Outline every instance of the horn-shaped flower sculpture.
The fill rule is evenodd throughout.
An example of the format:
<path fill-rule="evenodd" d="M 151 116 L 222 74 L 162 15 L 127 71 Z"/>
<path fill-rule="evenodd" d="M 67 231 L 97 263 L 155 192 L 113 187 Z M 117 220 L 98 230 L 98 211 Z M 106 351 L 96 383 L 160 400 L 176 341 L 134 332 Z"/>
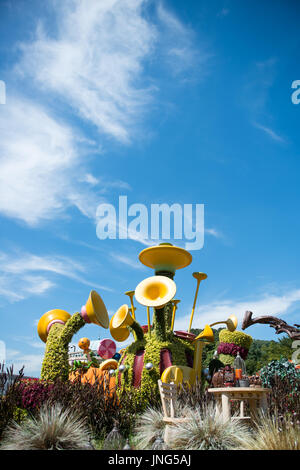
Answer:
<path fill-rule="evenodd" d="M 88 300 L 85 305 L 81 310 L 81 313 L 78 312 L 71 316 L 69 313 L 63 310 L 56 309 L 46 312 L 40 319 L 37 327 L 38 333 L 42 341 L 46 342 L 46 347 L 41 374 L 41 378 L 45 380 L 54 380 L 59 377 L 63 380 L 67 380 L 69 376 L 68 351 L 70 342 L 74 334 L 78 332 L 86 323 L 93 323 L 104 328 L 108 328 L 109 324 L 109 317 L 104 303 L 99 294 L 95 291 L 91 291 Z"/>
<path fill-rule="evenodd" d="M 141 281 L 134 290 L 128 290 L 125 294 L 130 298 L 130 306 L 123 304 L 109 320 L 106 308 L 101 298 L 95 291 L 91 292 L 87 302 L 80 312 L 72 316 L 64 310 L 52 310 L 43 315 L 38 326 L 38 332 L 41 338 L 46 344 L 46 351 L 42 369 L 42 378 L 52 380 L 59 376 L 64 379 L 68 379 L 68 346 L 74 334 L 88 322 L 109 329 L 112 337 L 118 342 L 126 341 L 133 334 L 132 343 L 123 348 L 119 362 L 108 359 L 100 365 L 99 370 L 107 367 L 114 378 L 117 387 L 127 390 L 135 388 L 143 401 L 147 404 L 147 397 L 158 391 L 158 380 L 194 383 L 197 378 L 201 380 L 202 354 L 205 343 L 214 341 L 212 326 L 206 325 L 204 329 L 197 337 L 191 330 L 200 283 L 208 276 L 204 273 L 194 271 L 193 275 L 197 282 L 196 291 L 191 315 L 184 331 L 176 331 L 175 318 L 177 306 L 180 300 L 175 297 L 177 288 L 173 279 L 177 269 L 182 269 L 191 263 L 193 257 L 184 249 L 167 243 L 143 249 L 139 256 L 141 263 L 155 270 L 155 274 Z M 232 314 L 225 322 L 227 327 L 225 336 L 236 334 L 237 318 Z M 133 296 L 144 308 L 139 308 L 136 315 Z M 143 317 L 147 325 L 138 323 Z M 182 312 L 183 319 L 187 312 Z M 150 316 L 151 308 L 152 322 Z"/>

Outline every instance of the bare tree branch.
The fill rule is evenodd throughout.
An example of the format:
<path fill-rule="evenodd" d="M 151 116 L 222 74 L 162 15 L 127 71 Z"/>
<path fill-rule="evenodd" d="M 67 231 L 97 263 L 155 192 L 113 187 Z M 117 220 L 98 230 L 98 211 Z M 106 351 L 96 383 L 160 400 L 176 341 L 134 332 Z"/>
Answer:
<path fill-rule="evenodd" d="M 243 330 L 254 324 L 267 324 L 276 330 L 276 334 L 287 333 L 290 338 L 294 340 L 300 339 L 300 329 L 295 327 L 300 327 L 300 325 L 296 325 L 294 326 L 288 325 L 285 321 L 273 316 L 263 316 L 252 318 L 253 313 L 250 311 L 246 311 L 243 319 L 242 328 Z"/>

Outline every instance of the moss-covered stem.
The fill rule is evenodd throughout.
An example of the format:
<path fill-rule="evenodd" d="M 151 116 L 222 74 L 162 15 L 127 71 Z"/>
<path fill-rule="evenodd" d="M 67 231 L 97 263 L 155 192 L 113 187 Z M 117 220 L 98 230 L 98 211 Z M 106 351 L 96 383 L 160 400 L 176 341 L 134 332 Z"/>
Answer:
<path fill-rule="evenodd" d="M 172 302 L 168 302 L 164 307 L 164 313 L 165 319 L 166 331 L 167 331 L 171 329 L 172 319 L 173 308 L 173 304 Z"/>
<path fill-rule="evenodd" d="M 134 320 L 130 328 L 134 334 L 135 338 L 135 340 L 143 340 L 144 336 L 144 333 L 139 323 Z"/>
<path fill-rule="evenodd" d="M 153 333 L 156 338 L 160 341 L 166 341 L 166 331 L 165 312 L 165 308 L 163 307 L 161 308 L 156 308 L 154 309 L 153 320 Z"/>
<path fill-rule="evenodd" d="M 42 366 L 41 377 L 43 379 L 52 381 L 58 378 L 64 380 L 68 380 L 69 374 L 68 351 L 70 342 L 74 334 L 78 332 L 85 324 L 85 322 L 79 313 L 75 313 L 67 322 L 64 326 L 58 322 L 51 326 L 47 340 L 44 358 Z"/>
<path fill-rule="evenodd" d="M 67 321 L 61 334 L 62 340 L 67 342 L 69 344 L 72 339 L 73 335 L 79 331 L 86 324 L 85 320 L 81 317 L 80 313 L 76 312 L 78 313 L 73 314 L 71 318 Z"/>

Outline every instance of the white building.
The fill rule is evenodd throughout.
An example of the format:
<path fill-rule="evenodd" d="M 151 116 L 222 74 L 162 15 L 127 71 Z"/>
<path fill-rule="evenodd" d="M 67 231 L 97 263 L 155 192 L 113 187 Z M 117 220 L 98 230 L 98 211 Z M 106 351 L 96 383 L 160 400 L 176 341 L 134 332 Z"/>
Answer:
<path fill-rule="evenodd" d="M 86 356 L 83 352 L 82 349 L 79 348 L 77 344 L 70 344 L 69 347 L 69 364 L 72 365 L 72 364 L 75 360 L 83 362 L 87 362 L 87 360 Z M 99 346 L 100 340 L 92 340 L 90 343 L 90 348 L 89 348 L 94 354 L 96 359 L 101 363 L 104 360 L 98 355 L 97 351 Z"/>

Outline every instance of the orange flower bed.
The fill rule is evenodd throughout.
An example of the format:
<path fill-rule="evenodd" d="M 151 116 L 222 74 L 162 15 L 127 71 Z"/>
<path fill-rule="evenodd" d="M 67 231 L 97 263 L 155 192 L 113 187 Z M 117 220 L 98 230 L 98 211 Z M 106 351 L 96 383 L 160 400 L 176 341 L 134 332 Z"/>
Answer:
<path fill-rule="evenodd" d="M 96 383 L 103 388 L 104 393 L 108 393 L 108 397 L 114 397 L 116 390 L 116 377 L 110 375 L 108 370 L 100 370 L 99 368 L 91 367 L 85 372 L 78 371 L 72 372 L 69 376 L 70 381 L 75 381 L 79 380 L 83 383 L 88 383 L 92 385 Z"/>

